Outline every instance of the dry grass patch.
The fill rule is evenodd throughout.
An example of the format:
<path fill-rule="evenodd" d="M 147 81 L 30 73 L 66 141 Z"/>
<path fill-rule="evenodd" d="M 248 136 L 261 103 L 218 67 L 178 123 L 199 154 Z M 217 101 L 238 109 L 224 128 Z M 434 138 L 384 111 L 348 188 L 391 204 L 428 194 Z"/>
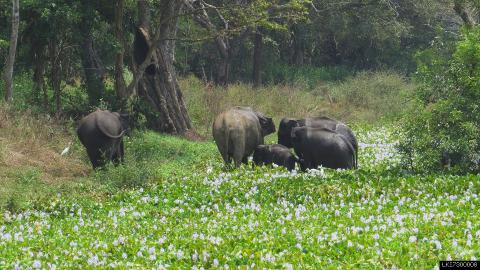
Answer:
<path fill-rule="evenodd" d="M 38 169 L 42 172 L 44 180 L 53 180 L 57 178 L 65 179 L 86 176 L 90 168 L 81 159 L 78 153 L 79 147 L 76 142 L 76 138 L 68 129 L 67 124 L 63 124 L 57 123 L 52 119 L 32 115 L 29 111 L 23 112 L 14 112 L 5 106 L 0 106 L 0 145 L 1 143 L 0 167 L 16 168 L 20 169 L 25 166 L 34 167 Z M 63 149 L 68 146 L 70 142 L 75 142 L 70 149 L 69 153 L 64 156 L 59 155 Z"/>
<path fill-rule="evenodd" d="M 79 180 L 89 174 L 90 168 L 84 160 L 80 147 L 74 134 L 69 129 L 69 124 L 65 122 L 61 123 L 46 116 L 35 115 L 28 111 L 17 111 L 4 104 L 0 104 L 0 177 L 2 184 L 0 191 L 0 204 L 4 204 L 8 200 L 21 194 L 23 196 L 33 196 L 38 195 L 39 189 L 50 190 L 56 190 L 70 184 L 77 184 Z M 68 154 L 63 156 L 59 155 L 63 149 L 68 146 L 69 142 L 73 143 Z"/>

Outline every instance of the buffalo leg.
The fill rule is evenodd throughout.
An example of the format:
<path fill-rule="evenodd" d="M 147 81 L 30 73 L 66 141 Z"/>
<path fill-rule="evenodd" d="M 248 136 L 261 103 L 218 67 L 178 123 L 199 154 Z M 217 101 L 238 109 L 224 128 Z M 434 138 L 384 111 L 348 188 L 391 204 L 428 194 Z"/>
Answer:
<path fill-rule="evenodd" d="M 96 149 L 87 149 L 87 153 L 94 169 L 96 169 L 104 165 L 103 162 L 101 152 L 100 150 L 95 148 Z"/>
<path fill-rule="evenodd" d="M 222 157 L 222 160 L 223 158 L 225 164 L 228 165 L 230 164 L 230 157 L 228 152 L 227 149 L 226 149 L 219 144 L 217 144 L 217 147 Z"/>
<path fill-rule="evenodd" d="M 233 158 L 234 164 L 235 162 L 235 167 L 240 167 L 241 163 L 243 159 L 242 154 L 238 151 L 234 151 Z"/>
<path fill-rule="evenodd" d="M 116 165 L 120 164 L 120 162 L 123 162 L 123 147 L 122 147 L 123 145 L 121 141 L 116 145 L 117 146 L 113 148 L 114 150 L 112 154 L 112 160 L 115 166 Z"/>
<path fill-rule="evenodd" d="M 121 140 L 120 145 L 120 159 L 121 163 L 124 163 L 124 145 L 123 140 Z"/>
<path fill-rule="evenodd" d="M 223 153 L 221 154 L 224 161 L 226 165 L 230 164 L 231 161 L 229 156 L 228 153 Z"/>
<path fill-rule="evenodd" d="M 315 168 L 312 166 L 314 166 L 311 160 L 307 157 L 305 160 L 304 158 L 302 164 L 301 162 L 301 167 L 302 171 L 306 171 L 307 169 L 311 169 Z"/>

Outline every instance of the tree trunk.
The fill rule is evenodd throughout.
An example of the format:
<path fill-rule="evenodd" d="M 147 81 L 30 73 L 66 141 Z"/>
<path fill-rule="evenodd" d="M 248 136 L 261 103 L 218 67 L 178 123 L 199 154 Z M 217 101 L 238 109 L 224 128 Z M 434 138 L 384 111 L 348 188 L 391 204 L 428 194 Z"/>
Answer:
<path fill-rule="evenodd" d="M 43 108 L 48 111 L 48 99 L 47 88 L 45 84 L 45 78 L 44 80 L 45 72 L 45 64 L 46 60 L 45 47 L 41 46 L 31 45 L 33 46 L 32 50 L 34 50 L 33 54 L 33 78 L 35 97 L 37 102 L 42 104 Z"/>
<path fill-rule="evenodd" d="M 58 41 L 52 40 L 49 45 L 49 54 L 51 67 L 50 74 L 50 78 L 51 86 L 54 92 L 55 104 L 55 113 L 56 117 L 60 117 L 62 112 L 61 105 L 61 76 L 62 72 L 61 63 L 61 58 L 59 46 Z"/>
<path fill-rule="evenodd" d="M 465 7 L 465 1 L 459 0 L 455 0 L 453 9 L 462 20 L 467 28 L 470 28 L 476 24 L 475 20 L 472 18 Z"/>
<path fill-rule="evenodd" d="M 160 4 L 161 8 L 160 23 L 157 29 L 160 34 L 158 41 L 156 37 L 152 40 L 148 29 L 143 27 L 151 24 L 148 20 L 149 12 L 139 12 L 141 24 L 135 37 L 134 48 L 134 55 L 144 57 L 141 64 L 137 56 L 135 63 L 139 73 L 133 83 L 138 80 L 137 90 L 138 94 L 149 106 L 149 111 L 145 113 L 149 127 L 157 131 L 175 134 L 182 134 L 192 128 L 191 124 L 177 79 L 173 64 L 174 57 L 175 37 L 178 18 L 182 5 L 181 1 L 171 0 L 163 0 Z M 144 1 L 139 1 L 139 9 L 148 10 L 148 2 Z M 154 69 L 149 72 L 144 72 L 147 65 Z M 148 51 L 152 50 L 151 59 L 148 59 Z M 147 43 L 148 46 L 139 46 Z M 151 48 L 151 46 L 156 46 L 156 48 Z M 149 29 L 153 29 L 151 25 Z"/>
<path fill-rule="evenodd" d="M 19 19 L 19 0 L 12 0 L 12 29 L 9 48 L 9 52 L 7 58 L 4 74 L 5 86 L 5 100 L 10 103 L 13 99 L 13 72 L 16 50 L 18 37 Z"/>
<path fill-rule="evenodd" d="M 216 44 L 220 54 L 220 60 L 219 67 L 217 72 L 216 83 L 220 85 L 227 85 L 229 81 L 229 77 L 231 62 L 230 51 L 231 47 L 230 46 L 227 38 L 225 37 L 217 37 L 216 40 Z"/>
<path fill-rule="evenodd" d="M 125 45 L 123 25 L 124 0 L 117 0 L 115 4 L 115 34 L 117 41 L 119 45 L 119 48 L 116 54 L 115 67 L 115 88 L 118 100 L 122 107 L 124 106 L 124 103 L 127 97 L 126 90 L 126 86 L 123 74 L 124 64 L 124 59 Z"/>
<path fill-rule="evenodd" d="M 150 28 L 150 9 L 149 4 L 147 0 L 138 0 L 138 7 L 139 25 L 140 27 L 149 31 L 150 31 L 149 26 Z"/>
<path fill-rule="evenodd" d="M 292 64 L 296 65 L 297 66 L 302 66 L 304 65 L 305 53 L 305 36 L 303 27 L 299 25 L 294 25 L 292 30 L 293 34 L 293 49 Z"/>
<path fill-rule="evenodd" d="M 94 7 L 91 0 L 84 0 L 82 3 L 82 8 L 83 14 L 80 27 L 82 41 L 80 42 L 82 63 L 85 75 L 86 85 L 90 105 L 97 105 L 105 90 L 105 87 L 103 81 L 105 71 L 104 70 L 103 65 L 95 50 L 93 36 L 93 23 L 95 19 L 94 11 Z"/>
<path fill-rule="evenodd" d="M 229 57 L 225 58 L 222 57 L 220 61 L 218 70 L 217 79 L 217 84 L 225 86 L 228 85 L 229 80 L 230 66 L 231 66 Z"/>
<path fill-rule="evenodd" d="M 257 30 L 254 34 L 254 42 L 253 63 L 253 83 L 254 87 L 258 87 L 261 86 L 262 82 L 261 76 L 262 62 L 263 39 L 263 36 L 259 29 L 257 29 Z"/>

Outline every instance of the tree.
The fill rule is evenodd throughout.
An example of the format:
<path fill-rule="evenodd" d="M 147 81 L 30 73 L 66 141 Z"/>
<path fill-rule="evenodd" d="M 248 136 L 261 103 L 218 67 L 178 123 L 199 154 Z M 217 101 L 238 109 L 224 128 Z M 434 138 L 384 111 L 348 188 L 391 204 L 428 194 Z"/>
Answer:
<path fill-rule="evenodd" d="M 263 45 L 263 32 L 259 29 L 272 30 L 286 29 L 287 21 L 295 21 L 305 17 L 308 5 L 312 0 L 267 1 L 263 0 L 243 1 L 245 0 L 211 1 L 207 2 L 202 0 L 183 0 L 187 8 L 193 15 L 195 22 L 203 28 L 212 36 L 216 46 L 220 60 L 217 64 L 216 84 L 225 85 L 230 82 L 230 70 L 232 65 L 232 61 L 237 55 L 243 43 L 253 33 L 254 52 L 252 60 L 253 66 L 252 79 L 256 85 L 261 84 L 261 65 Z"/>
<path fill-rule="evenodd" d="M 413 169 L 421 171 L 438 171 L 441 164 L 458 173 L 480 172 L 480 122 L 478 100 L 480 100 L 480 68 L 478 64 L 480 60 L 480 26 L 473 26 L 465 28 L 461 39 L 456 44 L 454 53 L 445 59 L 443 43 L 437 48 L 423 52 L 418 62 L 417 76 L 420 86 L 415 93 L 415 100 L 418 106 L 414 107 L 409 115 L 403 119 L 402 135 L 400 141 L 400 146 L 404 156 L 405 163 L 409 164 Z"/>
<path fill-rule="evenodd" d="M 139 21 L 140 23 L 136 30 L 134 44 L 134 50 L 135 66 L 134 79 L 128 88 L 127 93 L 138 94 L 148 107 L 148 111 L 144 111 L 147 121 L 148 127 L 157 131 L 176 134 L 182 134 L 192 127 L 190 118 L 187 112 L 182 93 L 178 83 L 173 63 L 175 58 L 175 41 L 177 30 L 177 25 L 178 19 L 181 14 L 183 2 L 174 0 L 163 0 L 158 2 L 155 16 L 151 16 L 150 3 L 145 0 L 138 0 Z"/>
<path fill-rule="evenodd" d="M 5 81 L 5 99 L 7 102 L 11 102 L 13 98 L 13 73 L 15 57 L 17 45 L 19 24 L 20 17 L 19 14 L 19 0 L 12 0 L 12 30 L 10 40 L 9 51 L 7 59 L 3 76 Z"/>
<path fill-rule="evenodd" d="M 260 29 L 258 27 L 256 31 L 254 34 L 253 41 L 254 45 L 253 60 L 253 71 L 252 78 L 254 87 L 258 87 L 262 84 L 261 73 L 262 54 L 263 46 L 263 35 Z"/>
<path fill-rule="evenodd" d="M 115 88 L 117 97 L 122 105 L 127 97 L 126 88 L 126 84 L 123 76 L 124 62 L 124 58 L 125 46 L 124 31 L 123 27 L 124 7 L 124 0 L 116 0 L 114 6 L 115 4 L 115 10 L 114 27 L 116 40 L 118 45 L 115 60 Z"/>
<path fill-rule="evenodd" d="M 79 41 L 82 63 L 85 75 L 86 84 L 86 88 L 89 98 L 90 105 L 97 105 L 105 90 L 103 80 L 105 72 L 101 59 L 98 55 L 94 42 L 93 33 L 95 18 L 95 11 L 96 9 L 93 0 L 81 0 L 81 22 L 79 28 L 81 34 L 81 38 Z"/>

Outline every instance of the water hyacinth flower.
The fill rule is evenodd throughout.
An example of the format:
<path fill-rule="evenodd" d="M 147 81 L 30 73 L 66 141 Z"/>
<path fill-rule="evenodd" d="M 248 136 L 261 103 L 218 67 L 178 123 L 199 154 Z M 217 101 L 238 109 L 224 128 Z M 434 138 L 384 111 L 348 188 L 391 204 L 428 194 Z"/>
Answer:
<path fill-rule="evenodd" d="M 433 243 L 435 247 L 437 250 L 441 250 L 442 249 L 442 245 L 440 241 L 436 240 L 434 240 Z"/>
<path fill-rule="evenodd" d="M 331 235 L 331 241 L 337 241 L 338 239 L 338 233 L 337 232 L 333 232 Z"/>
<path fill-rule="evenodd" d="M 416 242 L 417 241 L 417 237 L 415 236 L 410 236 L 409 238 L 409 242 L 412 243 Z"/>
<path fill-rule="evenodd" d="M 100 262 L 98 257 L 97 255 L 93 255 L 88 259 L 87 264 L 89 265 L 98 266 Z"/>
<path fill-rule="evenodd" d="M 35 269 L 40 269 L 42 264 L 41 263 L 40 261 L 36 260 L 34 260 L 32 264 L 32 267 Z"/>
<path fill-rule="evenodd" d="M 452 246 L 455 247 L 459 246 L 458 245 L 458 242 L 455 238 L 452 242 Z"/>
<path fill-rule="evenodd" d="M 184 256 L 184 252 L 182 250 L 178 250 L 176 253 L 177 260 L 178 259 L 180 260 L 183 259 Z"/>

